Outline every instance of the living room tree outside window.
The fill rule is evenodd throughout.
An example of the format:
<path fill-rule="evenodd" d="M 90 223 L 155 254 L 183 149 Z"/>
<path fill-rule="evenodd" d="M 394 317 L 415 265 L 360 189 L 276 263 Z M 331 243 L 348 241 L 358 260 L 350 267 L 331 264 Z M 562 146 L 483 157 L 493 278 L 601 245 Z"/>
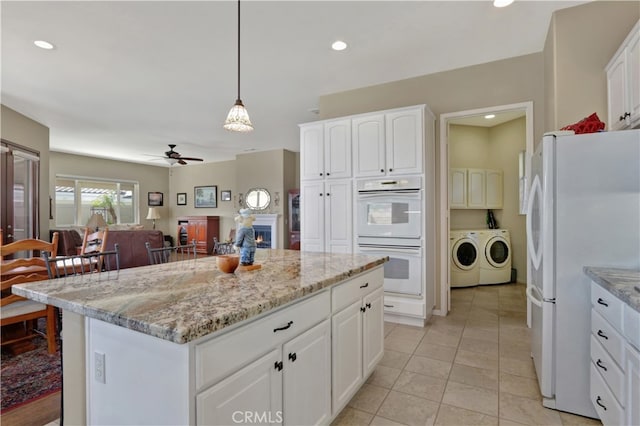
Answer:
<path fill-rule="evenodd" d="M 85 226 L 92 214 L 97 213 L 103 216 L 107 224 L 130 224 L 137 223 L 138 213 L 138 182 L 115 181 L 95 179 L 82 179 L 70 177 L 57 177 L 56 182 L 55 205 L 56 211 L 55 218 L 57 226 Z"/>

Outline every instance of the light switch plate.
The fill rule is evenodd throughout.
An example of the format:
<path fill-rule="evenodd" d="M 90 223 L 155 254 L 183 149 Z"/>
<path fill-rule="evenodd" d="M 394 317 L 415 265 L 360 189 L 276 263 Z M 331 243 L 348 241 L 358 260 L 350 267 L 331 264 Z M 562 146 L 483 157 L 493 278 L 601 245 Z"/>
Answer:
<path fill-rule="evenodd" d="M 94 354 L 94 378 L 97 382 L 101 383 L 106 384 L 105 363 L 105 354 L 100 352 L 95 351 Z"/>

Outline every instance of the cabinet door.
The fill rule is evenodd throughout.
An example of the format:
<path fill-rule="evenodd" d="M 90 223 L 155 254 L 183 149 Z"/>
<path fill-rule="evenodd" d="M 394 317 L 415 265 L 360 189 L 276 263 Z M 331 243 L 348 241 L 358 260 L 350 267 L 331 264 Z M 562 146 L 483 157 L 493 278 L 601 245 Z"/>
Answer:
<path fill-rule="evenodd" d="M 449 189 L 449 205 L 451 209 L 462 209 L 467 207 L 467 169 L 451 168 L 449 174 L 450 178 Z"/>
<path fill-rule="evenodd" d="M 331 417 L 331 332 L 329 320 L 325 320 L 315 327 L 285 344 L 283 348 L 283 361 L 284 365 L 283 378 L 283 407 L 285 415 L 283 420 L 285 425 L 309 425 L 326 424 Z"/>
<path fill-rule="evenodd" d="M 383 317 L 384 313 L 383 298 L 383 288 L 381 287 L 364 298 L 363 302 L 366 309 L 363 324 L 363 366 L 364 370 L 363 377 L 367 377 L 382 358 L 384 353 L 384 322 Z"/>
<path fill-rule="evenodd" d="M 362 301 L 358 300 L 332 317 L 332 400 L 333 414 L 335 414 L 345 406 L 361 384 L 363 378 L 362 335 L 362 329 L 363 314 L 361 310 Z"/>
<path fill-rule="evenodd" d="M 503 172 L 500 170 L 485 170 L 486 188 L 486 208 L 491 209 L 499 209 L 503 208 Z"/>
<path fill-rule="evenodd" d="M 631 345 L 627 344 L 626 351 L 626 364 L 625 368 L 626 378 L 626 393 L 625 416 L 626 418 L 624 424 L 629 425 L 640 425 L 640 352 L 634 349 Z"/>
<path fill-rule="evenodd" d="M 281 361 L 281 353 L 278 348 L 238 371 L 226 379 L 206 390 L 196 396 L 196 416 L 198 425 L 237 424 L 282 424 L 282 372 L 275 368 L 275 363 Z M 245 412 L 257 416 L 248 420 L 244 418 Z M 258 421 L 252 422 L 259 416 Z"/>
<path fill-rule="evenodd" d="M 640 122 L 640 32 L 636 32 L 636 36 L 631 39 L 627 48 L 628 91 L 628 105 L 631 116 L 631 126 L 633 127 Z"/>
<path fill-rule="evenodd" d="M 626 65 L 624 51 L 611 65 L 607 72 L 608 99 L 609 119 L 609 130 L 616 130 L 625 127 L 624 115 L 627 110 L 627 94 Z"/>
<path fill-rule="evenodd" d="M 417 173 L 422 173 L 423 167 L 423 154 L 422 109 L 412 110 L 389 113 L 385 115 L 386 145 L 386 161 L 387 173 L 391 175 Z"/>
<path fill-rule="evenodd" d="M 301 181 L 300 206 L 301 224 L 301 246 L 303 251 L 313 251 L 320 252 L 324 251 L 324 216 L 325 212 L 324 207 L 324 183 L 321 181 Z"/>
<path fill-rule="evenodd" d="M 485 187 L 485 173 L 483 169 L 468 169 L 468 179 L 467 208 L 477 208 L 481 209 L 486 208 Z"/>
<path fill-rule="evenodd" d="M 301 126 L 301 133 L 300 137 L 301 179 L 322 179 L 324 176 L 324 147 L 323 124 L 314 124 Z"/>
<path fill-rule="evenodd" d="M 326 181 L 325 186 L 325 251 L 332 253 L 351 253 L 353 236 L 352 229 L 352 186 L 351 181 Z"/>
<path fill-rule="evenodd" d="M 342 120 L 327 122 L 324 126 L 324 162 L 325 178 L 351 178 L 351 120 L 346 120 Z"/>
<path fill-rule="evenodd" d="M 353 168 L 355 177 L 378 176 L 384 176 L 386 171 L 385 162 L 385 149 L 384 116 L 380 114 L 367 116 L 354 118 L 352 121 L 352 137 L 354 156 Z"/>

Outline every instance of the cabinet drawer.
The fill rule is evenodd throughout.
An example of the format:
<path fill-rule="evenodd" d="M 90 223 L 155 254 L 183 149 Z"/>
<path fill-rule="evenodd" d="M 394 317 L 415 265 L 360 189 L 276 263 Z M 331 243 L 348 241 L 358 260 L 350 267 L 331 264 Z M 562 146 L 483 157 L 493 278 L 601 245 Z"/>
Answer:
<path fill-rule="evenodd" d="M 382 286 L 384 278 L 383 274 L 383 270 L 380 266 L 378 269 L 355 277 L 349 281 L 332 288 L 332 310 L 334 313 L 353 303 L 374 290 Z"/>
<path fill-rule="evenodd" d="M 611 324 L 614 328 L 620 332 L 622 331 L 623 302 L 597 284 L 592 282 L 591 287 L 591 300 L 594 311 L 595 310 Z"/>
<path fill-rule="evenodd" d="M 239 328 L 195 346 L 195 369 L 196 390 L 198 391 L 218 381 L 272 349 L 298 335 L 329 316 L 330 312 L 330 300 L 329 291 L 325 291 L 320 294 L 280 310 Z M 283 330 L 273 330 L 289 326 Z"/>
<path fill-rule="evenodd" d="M 637 349 L 640 350 L 640 313 L 629 306 L 625 304 L 624 306 L 623 323 L 623 327 L 624 335 L 628 342 Z"/>
<path fill-rule="evenodd" d="M 592 363 L 590 373 L 590 395 L 591 401 L 598 414 L 603 425 L 621 425 L 623 421 L 624 410 L 617 402 L 593 364 Z"/>
<path fill-rule="evenodd" d="M 384 299 L 384 313 L 396 314 L 409 315 L 418 317 L 423 318 L 425 317 L 425 305 L 423 301 L 413 300 L 403 300 L 387 296 Z"/>
<path fill-rule="evenodd" d="M 619 366 L 623 366 L 624 356 L 624 341 L 620 333 L 619 333 L 601 316 L 594 310 L 592 310 L 591 318 L 592 326 L 592 334 L 595 338 L 611 356 Z"/>
<path fill-rule="evenodd" d="M 624 386 L 624 374 L 621 368 L 617 365 L 606 351 L 593 335 L 591 335 L 591 359 L 595 367 L 596 371 L 598 371 L 608 386 L 619 403 L 624 406 L 625 397 Z"/>

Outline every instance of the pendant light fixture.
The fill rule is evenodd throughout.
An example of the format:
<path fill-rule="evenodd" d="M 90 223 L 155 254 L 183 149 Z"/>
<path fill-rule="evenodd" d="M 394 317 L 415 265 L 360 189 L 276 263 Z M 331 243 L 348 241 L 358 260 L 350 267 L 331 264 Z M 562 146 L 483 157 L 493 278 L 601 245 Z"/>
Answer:
<path fill-rule="evenodd" d="M 237 87 L 238 91 L 236 100 L 228 115 L 223 127 L 227 130 L 241 132 L 248 132 L 253 130 L 253 126 L 251 122 L 248 114 L 240 98 L 240 0 L 238 0 L 238 30 L 237 65 L 237 76 L 238 82 Z"/>

